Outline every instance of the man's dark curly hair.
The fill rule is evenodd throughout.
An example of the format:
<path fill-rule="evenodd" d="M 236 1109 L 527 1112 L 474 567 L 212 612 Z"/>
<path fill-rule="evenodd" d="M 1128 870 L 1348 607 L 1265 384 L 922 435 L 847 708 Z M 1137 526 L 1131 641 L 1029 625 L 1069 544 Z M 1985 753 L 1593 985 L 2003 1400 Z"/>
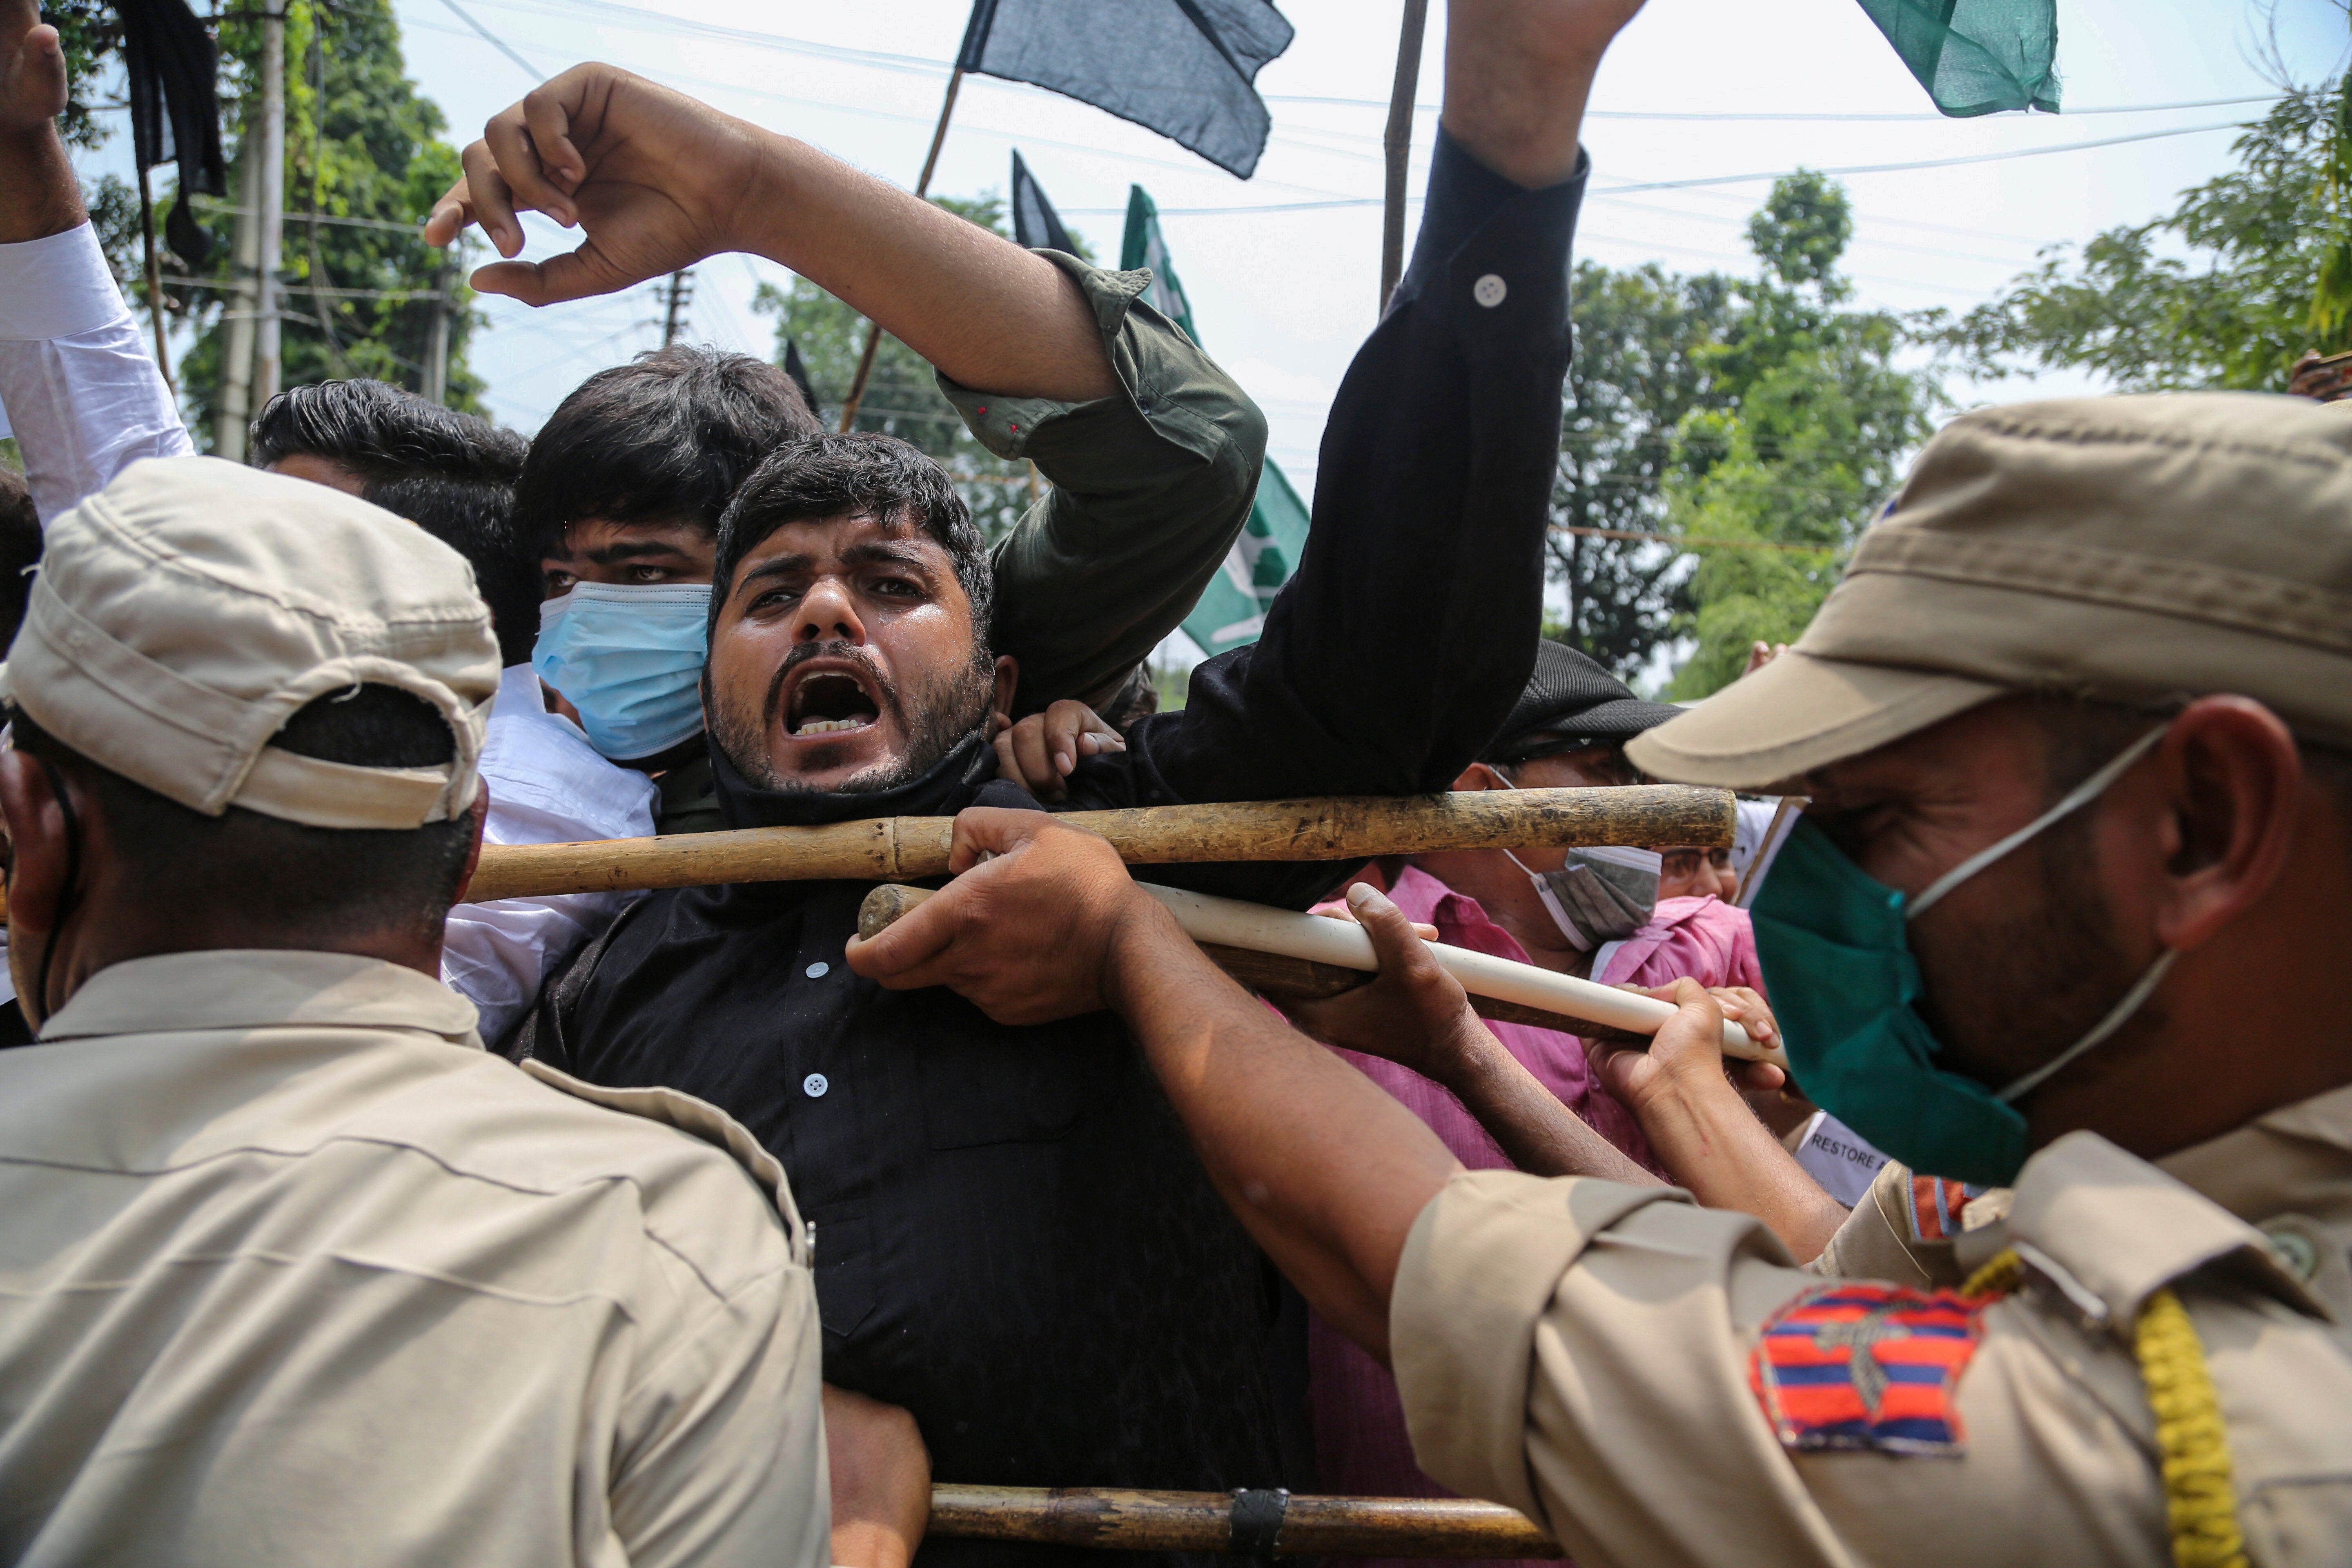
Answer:
<path fill-rule="evenodd" d="M 532 440 L 518 488 L 516 519 L 522 543 L 535 561 L 551 552 L 570 522 L 593 518 L 622 522 L 678 521 L 715 533 L 729 501 L 755 468 L 780 446 L 819 436 L 823 429 L 798 387 L 783 371 L 762 360 L 707 346 L 678 344 L 640 354 L 632 363 L 598 372 L 569 395 Z"/>
<path fill-rule="evenodd" d="M 250 426 L 249 448 L 253 464 L 266 468 L 295 455 L 327 458 L 360 479 L 362 498 L 416 524 L 462 554 L 473 568 L 478 591 L 490 608 L 504 663 L 527 661 L 538 631 L 540 592 L 536 553 L 525 555 L 511 516 L 529 444 L 521 436 L 381 381 L 353 378 L 291 388 L 272 397 Z"/>
<path fill-rule="evenodd" d="M 992 567 L 984 540 L 945 471 L 930 458 L 903 440 L 877 432 L 826 433 L 778 448 L 744 482 L 720 521 L 712 599 L 713 626 L 745 556 L 784 523 L 863 512 L 910 520 L 947 552 L 971 605 L 977 653 L 989 652 L 993 595 Z"/>

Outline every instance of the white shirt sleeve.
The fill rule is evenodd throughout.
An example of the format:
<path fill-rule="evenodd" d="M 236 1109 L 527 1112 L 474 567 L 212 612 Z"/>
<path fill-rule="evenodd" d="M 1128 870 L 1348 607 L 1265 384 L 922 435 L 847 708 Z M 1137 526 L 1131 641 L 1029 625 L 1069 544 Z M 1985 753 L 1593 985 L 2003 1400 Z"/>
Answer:
<path fill-rule="evenodd" d="M 527 664 L 505 671 L 479 766 L 490 798 L 483 838 L 492 844 L 550 843 L 651 836 L 657 786 L 645 774 L 618 767 L 596 752 L 575 725 L 544 710 L 535 674 Z M 443 981 L 477 1005 L 482 1038 L 494 1044 L 510 1032 L 536 1000 L 544 975 L 608 925 L 636 893 L 580 893 L 460 904 L 453 908 L 444 928 Z"/>
<path fill-rule="evenodd" d="M 36 508 L 43 525 L 140 458 L 187 455 L 194 450 L 173 398 L 113 279 L 90 224 L 63 233 L 0 247 L 0 433 L 13 432 L 20 445 Z"/>

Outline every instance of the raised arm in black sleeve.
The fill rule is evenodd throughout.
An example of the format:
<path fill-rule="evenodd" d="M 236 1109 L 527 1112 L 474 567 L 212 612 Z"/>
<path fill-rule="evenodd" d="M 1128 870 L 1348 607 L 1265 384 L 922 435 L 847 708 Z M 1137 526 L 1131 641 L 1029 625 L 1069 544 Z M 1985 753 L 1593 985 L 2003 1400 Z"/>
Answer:
<path fill-rule="evenodd" d="M 1546 530 L 1570 344 L 1569 254 L 1588 164 L 1564 184 L 1531 192 L 1490 172 L 1440 132 L 1415 255 L 1387 314 L 1355 359 L 1334 403 L 1323 440 L 1309 538 L 1299 569 L 1276 599 L 1258 643 L 1210 661 L 1194 673 L 1186 709 L 1139 723 L 1125 755 L 1093 760 L 1072 780 L 1074 805 L 1443 792 L 1491 737 L 1526 681 L 1539 626 Z M 1296 903 L 1312 896 L 1330 875 L 1307 868 L 1264 866 L 1182 879 L 1215 890 Z"/>

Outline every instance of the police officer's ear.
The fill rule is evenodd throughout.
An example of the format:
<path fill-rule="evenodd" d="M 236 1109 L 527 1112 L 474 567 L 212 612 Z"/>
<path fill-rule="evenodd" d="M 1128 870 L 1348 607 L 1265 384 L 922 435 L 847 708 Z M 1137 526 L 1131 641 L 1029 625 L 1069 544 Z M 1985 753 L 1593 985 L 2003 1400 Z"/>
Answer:
<path fill-rule="evenodd" d="M 1455 792 L 1496 790 L 1513 787 L 1509 780 L 1493 765 L 1483 762 L 1475 762 L 1467 765 L 1450 786 Z"/>
<path fill-rule="evenodd" d="M 2176 718 L 2153 755 L 2152 779 L 2132 794 L 2153 791 L 2151 878 L 2157 937 L 2168 949 L 2183 950 L 2199 945 L 2266 897 L 2296 858 L 2310 859 L 2321 836 L 2340 851 L 2342 828 L 2335 802 L 2305 768 L 2293 734 L 2276 714 L 2250 698 L 2221 695 L 2198 699 Z"/>
<path fill-rule="evenodd" d="M 5 814 L 9 839 L 7 910 L 12 948 L 30 946 L 33 936 L 46 936 L 54 922 L 71 858 L 66 805 L 57 796 L 54 774 L 29 752 L 0 748 L 0 814 Z M 88 801 L 77 801 L 75 808 L 87 808 Z"/>
<path fill-rule="evenodd" d="M 483 778 L 469 813 L 472 819 L 472 836 L 466 863 L 457 883 L 453 902 L 463 902 L 479 864 L 491 792 L 488 779 Z"/>

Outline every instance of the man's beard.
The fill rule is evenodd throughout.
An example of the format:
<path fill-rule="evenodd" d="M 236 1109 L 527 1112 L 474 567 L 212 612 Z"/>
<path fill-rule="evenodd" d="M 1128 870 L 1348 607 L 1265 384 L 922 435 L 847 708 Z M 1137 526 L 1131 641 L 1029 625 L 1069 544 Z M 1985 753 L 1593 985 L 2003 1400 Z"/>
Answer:
<path fill-rule="evenodd" d="M 2016 853 L 2033 855 L 2039 887 L 2030 903 L 1939 963 L 1917 1006 L 1936 1037 L 1985 1071 L 1995 1089 L 2054 1058 L 2090 1031 L 2133 985 L 2142 971 L 2118 948 L 2113 914 L 2098 892 L 2092 813 L 2085 809 Z M 2128 1070 L 2134 1058 L 2164 1023 L 2159 1003 L 2152 997 L 2113 1037 L 2084 1059 L 2099 1078 Z"/>
<path fill-rule="evenodd" d="M 983 649 L 975 649 L 972 659 L 930 680 L 904 699 L 864 650 L 845 642 L 799 645 L 777 668 L 756 714 L 728 708 L 719 711 L 713 733 L 721 751 L 747 782 L 768 792 L 791 795 L 873 794 L 895 789 L 920 778 L 986 721 L 993 694 L 993 658 Z M 853 662 L 863 668 L 877 705 L 877 724 L 895 715 L 908 739 L 905 753 L 896 760 L 886 760 L 840 783 L 820 787 L 780 772 L 767 748 L 767 737 L 778 713 L 782 686 L 793 669 L 820 656 Z"/>

